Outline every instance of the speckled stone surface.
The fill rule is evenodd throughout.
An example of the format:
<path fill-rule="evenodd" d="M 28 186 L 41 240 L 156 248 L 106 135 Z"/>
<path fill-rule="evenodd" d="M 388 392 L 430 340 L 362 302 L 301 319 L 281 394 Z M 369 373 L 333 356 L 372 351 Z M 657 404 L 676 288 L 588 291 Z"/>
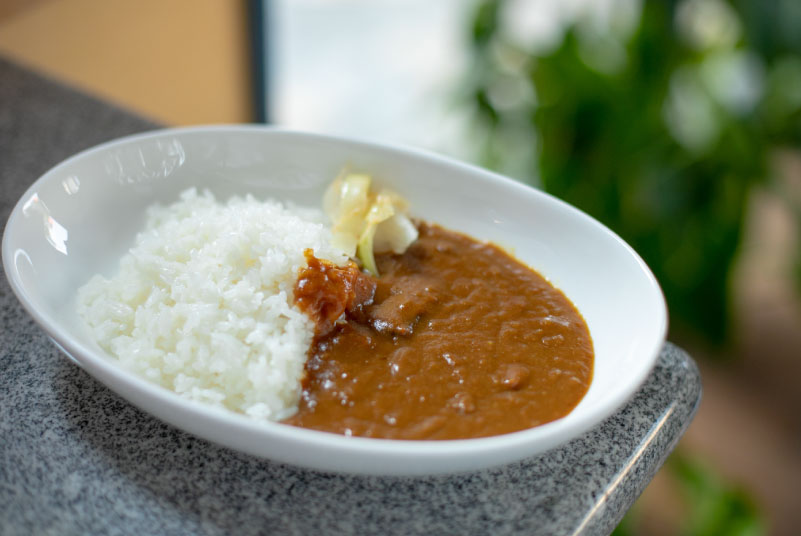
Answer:
<path fill-rule="evenodd" d="M 608 534 L 655 474 L 692 419 L 702 393 L 696 364 L 680 349 L 667 343 L 656 366 L 639 392 L 615 415 L 585 435 L 543 455 L 502 467 L 469 474 L 421 478 L 341 476 L 310 471 L 251 457 L 201 440 L 150 417 L 115 395 L 59 353 L 15 299 L 3 274 L 0 287 L 0 535 L 171 534 L 430 534 Z M 50 167 L 75 152 L 111 138 L 152 128 L 153 123 L 47 80 L 0 58 L 0 217 L 3 227 L 11 209 L 30 183 Z"/>

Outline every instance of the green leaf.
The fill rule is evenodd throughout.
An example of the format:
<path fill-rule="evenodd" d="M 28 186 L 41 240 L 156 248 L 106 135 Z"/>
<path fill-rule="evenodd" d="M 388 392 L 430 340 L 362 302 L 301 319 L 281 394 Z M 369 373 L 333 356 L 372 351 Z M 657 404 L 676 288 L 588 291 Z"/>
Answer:
<path fill-rule="evenodd" d="M 499 9 L 501 2 L 498 0 L 484 1 L 479 3 L 473 16 L 472 31 L 472 40 L 474 45 L 479 47 L 484 46 L 491 40 L 497 30 Z"/>
<path fill-rule="evenodd" d="M 766 532 L 763 518 L 750 496 L 741 488 L 724 481 L 720 475 L 708 466 L 696 459 L 675 453 L 669 460 L 668 466 L 679 485 L 689 510 L 682 533 L 686 536 L 759 536 Z"/>

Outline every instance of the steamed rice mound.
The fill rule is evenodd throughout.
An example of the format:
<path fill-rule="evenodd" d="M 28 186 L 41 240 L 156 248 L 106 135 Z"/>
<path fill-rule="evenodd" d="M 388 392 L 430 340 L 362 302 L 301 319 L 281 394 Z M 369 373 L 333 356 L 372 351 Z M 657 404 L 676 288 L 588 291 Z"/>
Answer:
<path fill-rule="evenodd" d="M 308 209 L 291 209 L 275 201 L 260 202 L 251 197 L 233 198 L 225 204 L 218 203 L 210 192 L 185 191 L 174 205 L 152 207 L 147 214 L 147 223 L 131 250 L 121 259 L 118 273 L 110 279 L 95 275 L 78 293 L 77 309 L 99 344 L 126 368 L 185 397 L 246 414 L 257 419 L 282 420 L 297 409 L 307 352 L 315 330 L 312 322 L 293 303 L 293 290 L 299 269 L 306 265 L 303 249 L 312 248 L 316 256 L 341 264 L 347 260 L 343 252 L 332 247 L 330 231 L 322 224 L 322 213 Z"/>

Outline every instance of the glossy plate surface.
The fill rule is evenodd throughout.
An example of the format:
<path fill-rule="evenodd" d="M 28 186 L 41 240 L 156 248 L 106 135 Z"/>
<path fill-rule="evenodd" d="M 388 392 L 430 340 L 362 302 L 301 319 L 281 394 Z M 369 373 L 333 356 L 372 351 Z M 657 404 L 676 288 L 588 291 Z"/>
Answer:
<path fill-rule="evenodd" d="M 415 475 L 467 471 L 502 464 L 536 454 L 577 436 L 608 417 L 631 396 L 650 371 L 664 341 L 667 326 L 666 309 L 661 290 L 645 264 L 619 237 L 585 214 L 548 195 L 482 169 L 417 150 L 255 126 L 225 126 L 160 130 L 113 141 L 78 154 L 53 168 L 34 183 L 12 211 L 3 238 L 3 264 L 12 288 L 26 309 L 68 356 L 108 387 L 147 412 L 190 433 L 253 455 L 316 469 L 349 473 Z M 544 275 L 573 301 L 588 323 L 596 353 L 594 380 L 587 394 L 575 410 L 563 419 L 526 431 L 482 439 L 443 441 L 400 441 L 346 437 L 273 423 L 259 423 L 243 416 L 192 402 L 121 369 L 88 337 L 74 311 L 75 291 L 95 273 L 110 275 L 144 223 L 144 209 L 155 202 L 170 203 L 187 187 L 209 188 L 220 200 L 234 194 L 252 193 L 259 198 L 271 197 L 317 207 L 325 188 L 345 164 L 373 175 L 375 182 L 391 187 L 409 200 L 412 215 L 499 244 Z"/>

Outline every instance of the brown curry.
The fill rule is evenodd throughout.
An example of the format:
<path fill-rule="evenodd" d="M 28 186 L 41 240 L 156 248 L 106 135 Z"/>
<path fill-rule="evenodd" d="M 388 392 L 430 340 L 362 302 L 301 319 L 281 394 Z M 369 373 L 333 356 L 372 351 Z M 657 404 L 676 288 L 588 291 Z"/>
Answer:
<path fill-rule="evenodd" d="M 316 321 L 317 333 L 309 353 L 299 411 L 284 422 L 294 425 L 348 435 L 400 439 L 448 439 L 482 437 L 513 432 L 550 422 L 569 413 L 587 392 L 593 373 L 593 348 L 587 325 L 570 301 L 542 277 L 498 248 L 430 224 L 419 224 L 420 237 L 401 255 L 383 254 L 376 257 L 381 278 L 370 278 L 353 265 L 343 269 L 307 254 L 309 265 L 302 272 L 294 292 L 297 304 Z"/>

